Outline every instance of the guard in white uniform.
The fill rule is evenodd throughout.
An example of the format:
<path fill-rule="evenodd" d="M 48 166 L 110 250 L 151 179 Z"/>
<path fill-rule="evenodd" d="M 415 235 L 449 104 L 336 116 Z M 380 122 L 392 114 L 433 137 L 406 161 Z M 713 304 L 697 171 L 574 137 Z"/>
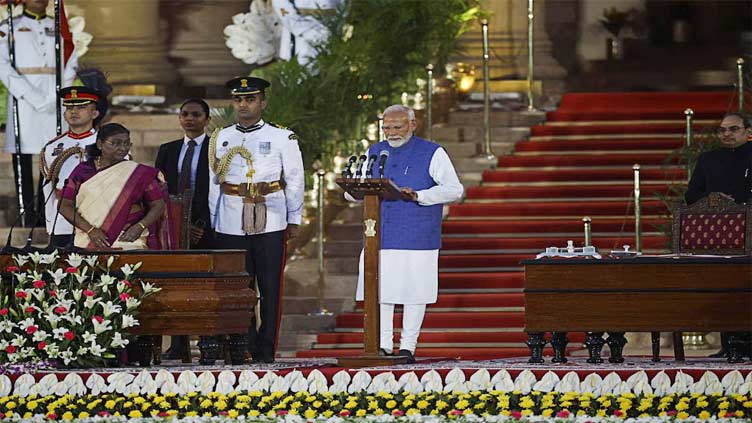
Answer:
<path fill-rule="evenodd" d="M 462 196 L 464 189 L 445 150 L 437 144 L 414 136 L 416 125 L 414 111 L 401 105 L 393 105 L 384 110 L 383 130 L 386 140 L 371 146 L 367 155 L 379 157 L 388 153 L 382 177 L 392 179 L 401 189 L 406 199 L 381 202 L 381 242 L 379 279 L 380 325 L 380 348 L 383 355 L 393 355 L 393 323 L 394 305 L 403 304 L 402 330 L 398 354 L 414 362 L 414 355 L 427 304 L 436 303 L 438 291 L 438 260 L 441 237 L 442 204 L 458 201 Z M 363 256 L 361 252 L 356 300 L 363 300 Z M 347 200 L 354 201 L 352 197 L 346 194 Z"/>
<path fill-rule="evenodd" d="M 251 322 L 248 349 L 255 362 L 273 362 L 276 349 L 286 238 L 296 236 L 302 216 L 304 185 L 304 169 L 297 137 L 293 132 L 273 125 L 260 119 L 266 104 L 264 89 L 271 85 L 261 78 L 240 77 L 226 83 L 233 97 L 233 106 L 238 123 L 214 132 L 209 140 L 209 205 L 211 222 L 216 234 L 216 248 L 246 249 L 246 269 L 258 285 L 258 293 L 261 298 L 260 310 L 261 324 L 257 331 L 255 322 Z"/>
<path fill-rule="evenodd" d="M 60 92 L 60 97 L 65 108 L 64 117 L 70 127 L 69 131 L 51 140 L 45 145 L 40 154 L 40 168 L 44 181 L 43 190 L 45 205 L 46 230 L 51 237 L 52 245 L 56 247 L 67 247 L 72 240 L 73 226 L 58 212 L 60 192 L 65 185 L 67 178 L 76 166 L 85 160 L 85 150 L 87 146 L 96 142 L 96 131 L 94 127 L 101 113 L 97 110 L 97 105 L 100 99 L 99 91 L 83 86 L 64 87 Z"/>
<path fill-rule="evenodd" d="M 22 16 L 13 18 L 15 47 L 15 68 L 11 65 L 8 42 L 8 23 L 4 22 L 0 27 L 0 80 L 10 93 L 8 98 L 5 152 L 16 153 L 12 108 L 12 95 L 17 99 L 21 142 L 21 153 L 20 157 L 24 184 L 22 191 L 27 210 L 31 210 L 33 194 L 32 154 L 38 154 L 47 141 L 56 136 L 56 107 L 57 95 L 55 91 L 56 75 L 55 40 L 54 19 L 44 13 L 48 2 L 35 1 L 26 6 Z M 76 54 L 72 53 L 65 64 L 62 74 L 62 86 L 70 86 L 75 79 L 78 62 Z M 19 160 L 19 156 L 14 156 L 14 161 Z"/>

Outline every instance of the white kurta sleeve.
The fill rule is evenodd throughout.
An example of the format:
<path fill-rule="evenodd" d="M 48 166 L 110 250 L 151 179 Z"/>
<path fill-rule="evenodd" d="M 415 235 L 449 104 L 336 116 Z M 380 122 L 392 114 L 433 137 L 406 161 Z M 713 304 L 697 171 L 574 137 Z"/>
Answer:
<path fill-rule="evenodd" d="M 282 153 L 282 166 L 284 174 L 285 184 L 285 198 L 287 210 L 287 223 L 299 225 L 302 219 L 305 179 L 302 154 L 299 148 L 297 139 L 290 139 L 285 141 Z"/>
<path fill-rule="evenodd" d="M 429 168 L 429 174 L 437 185 L 425 190 L 417 191 L 418 198 L 417 202 L 421 205 L 428 206 L 438 204 L 442 204 L 457 201 L 463 196 L 464 188 L 460 182 L 455 170 L 447 153 L 443 148 L 438 148 L 433 155 Z"/>

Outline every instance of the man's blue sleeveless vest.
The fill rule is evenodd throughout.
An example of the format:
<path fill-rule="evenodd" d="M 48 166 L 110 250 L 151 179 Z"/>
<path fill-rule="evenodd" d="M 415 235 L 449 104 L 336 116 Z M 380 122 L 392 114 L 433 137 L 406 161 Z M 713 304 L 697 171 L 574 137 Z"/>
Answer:
<path fill-rule="evenodd" d="M 411 201 L 397 200 L 388 200 L 381 203 L 381 249 L 426 250 L 440 249 L 441 243 L 442 204 L 423 206 Z M 416 191 L 427 189 L 437 185 L 429 174 L 429 167 L 435 151 L 440 148 L 438 144 L 413 136 L 405 144 L 396 148 L 391 147 L 386 140 L 374 145 L 369 150 L 368 155 L 376 155 L 378 163 L 382 149 L 389 152 L 383 176 L 393 180 L 398 187 L 409 187 Z M 380 176 L 376 165 L 373 172 L 375 176 Z"/>

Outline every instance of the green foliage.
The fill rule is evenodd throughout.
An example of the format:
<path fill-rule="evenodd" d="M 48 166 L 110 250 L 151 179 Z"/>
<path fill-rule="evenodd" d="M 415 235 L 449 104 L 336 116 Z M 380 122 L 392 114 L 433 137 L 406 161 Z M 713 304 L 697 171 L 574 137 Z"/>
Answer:
<path fill-rule="evenodd" d="M 363 137 L 365 125 L 370 122 L 375 122 L 379 111 L 396 102 L 403 91 L 414 91 L 416 78 L 425 76 L 425 66 L 431 62 L 437 70 L 441 69 L 454 49 L 459 36 L 466 31 L 480 13 L 478 0 L 351 0 L 335 15 L 321 18 L 332 34 L 324 45 L 318 46 L 319 54 L 309 66 L 302 66 L 296 61 L 276 62 L 253 73 L 269 80 L 272 85 L 267 91 L 268 106 L 264 116 L 266 120 L 287 126 L 299 136 L 306 168 L 319 159 L 326 162 L 338 151 L 350 153 L 354 141 Z"/>

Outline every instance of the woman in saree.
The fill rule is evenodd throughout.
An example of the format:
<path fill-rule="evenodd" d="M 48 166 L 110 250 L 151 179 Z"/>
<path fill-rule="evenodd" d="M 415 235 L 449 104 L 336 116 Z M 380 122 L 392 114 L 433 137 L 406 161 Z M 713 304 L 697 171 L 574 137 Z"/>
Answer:
<path fill-rule="evenodd" d="M 143 249 L 171 249 L 174 245 L 167 216 L 169 198 L 163 178 L 158 169 L 125 159 L 132 145 L 129 131 L 122 124 L 110 123 L 100 127 L 96 143 L 87 147 L 88 161 L 83 162 L 73 170 L 63 191 L 60 207 L 61 214 L 75 226 L 75 247 L 97 250 L 120 249 L 124 250 Z"/>

